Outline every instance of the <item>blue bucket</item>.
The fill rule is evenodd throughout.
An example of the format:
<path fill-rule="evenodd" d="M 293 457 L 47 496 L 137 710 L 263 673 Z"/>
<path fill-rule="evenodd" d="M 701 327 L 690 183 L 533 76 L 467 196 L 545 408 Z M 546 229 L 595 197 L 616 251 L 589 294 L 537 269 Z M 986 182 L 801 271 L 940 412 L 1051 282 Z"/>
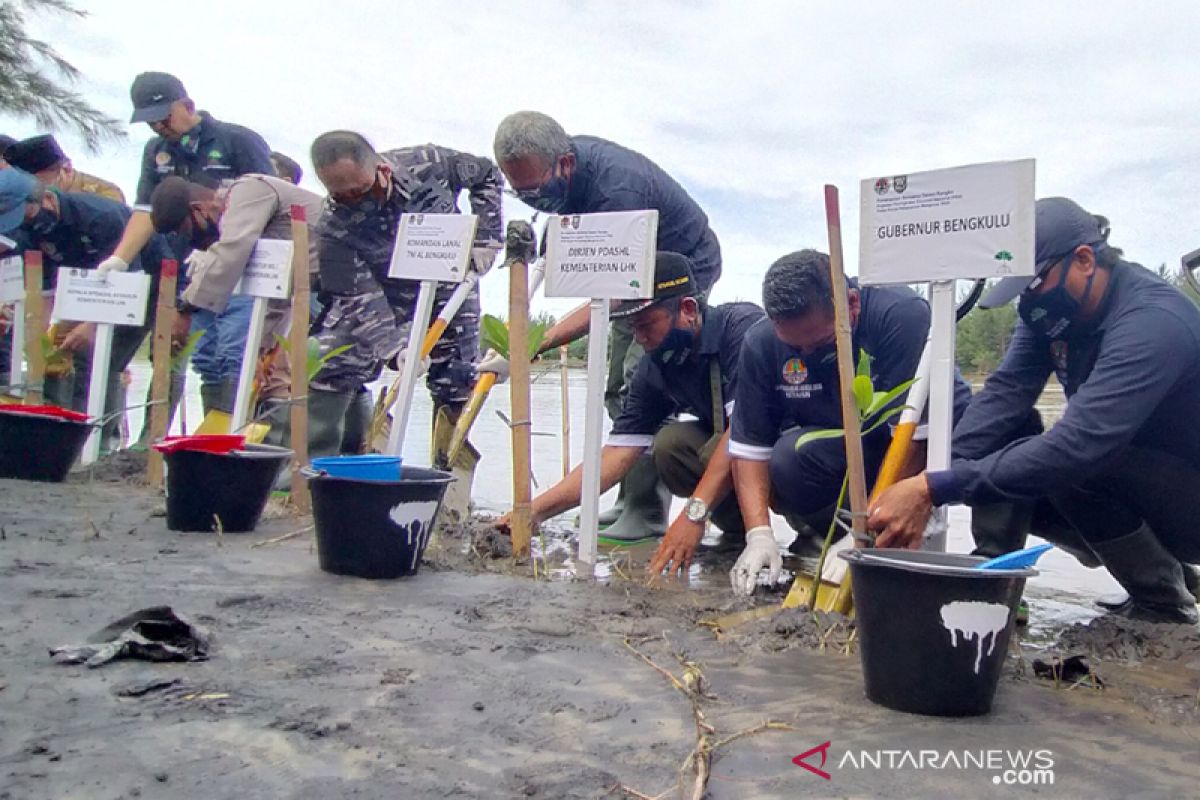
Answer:
<path fill-rule="evenodd" d="M 324 472 L 333 477 L 362 480 L 389 481 L 396 481 L 400 479 L 402 458 L 397 456 L 375 455 L 354 455 L 350 456 L 326 457 L 313 459 L 312 468 L 318 472 Z"/>

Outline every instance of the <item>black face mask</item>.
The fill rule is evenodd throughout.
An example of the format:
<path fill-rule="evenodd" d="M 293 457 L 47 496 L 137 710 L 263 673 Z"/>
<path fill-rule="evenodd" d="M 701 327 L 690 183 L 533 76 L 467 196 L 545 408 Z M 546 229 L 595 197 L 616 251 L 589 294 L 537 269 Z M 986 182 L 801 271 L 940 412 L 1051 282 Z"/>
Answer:
<path fill-rule="evenodd" d="M 672 321 L 672 326 L 660 344 L 653 352 L 653 356 L 660 364 L 680 364 L 689 357 L 694 348 L 695 334 L 691 329 L 682 329 L 674 326 L 678 323 L 678 315 Z"/>
<path fill-rule="evenodd" d="M 1071 295 L 1066 286 L 1066 282 L 1070 267 L 1069 259 L 1061 272 L 1058 282 L 1052 289 L 1040 294 L 1026 293 L 1021 296 L 1018 305 L 1018 313 L 1021 318 L 1035 333 L 1053 339 L 1062 339 L 1077 318 L 1089 296 L 1096 273 L 1094 269 L 1089 277 L 1081 300 Z"/>
<path fill-rule="evenodd" d="M 190 243 L 193 248 L 199 250 L 206 250 L 220 239 L 220 232 L 217 224 L 213 221 L 209 220 L 201 215 L 201 217 L 204 221 L 203 225 L 198 224 L 194 216 L 192 220 L 192 231 Z"/>

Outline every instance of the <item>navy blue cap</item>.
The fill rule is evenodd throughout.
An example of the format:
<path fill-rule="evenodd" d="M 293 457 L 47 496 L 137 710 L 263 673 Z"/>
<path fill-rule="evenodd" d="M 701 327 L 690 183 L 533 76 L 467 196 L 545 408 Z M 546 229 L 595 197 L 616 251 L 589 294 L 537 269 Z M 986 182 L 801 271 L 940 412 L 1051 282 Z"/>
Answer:
<path fill-rule="evenodd" d="M 8 147 L 4 154 L 5 159 L 12 165 L 33 174 L 61 165 L 67 157 L 52 135 L 45 134 L 28 138 L 14 143 Z"/>
<path fill-rule="evenodd" d="M 131 98 L 134 108 L 130 123 L 143 122 L 151 123 L 161 121 L 169 115 L 171 106 L 175 101 L 187 98 L 187 92 L 180 80 L 174 76 L 164 72 L 147 72 L 137 75 L 131 87 Z"/>
<path fill-rule="evenodd" d="M 1072 200 L 1061 197 L 1051 197 L 1037 200 L 1035 212 L 1036 243 L 1035 248 L 1035 276 L 1014 276 L 1002 279 L 989 291 L 979 303 L 979 307 L 985 309 L 1000 307 L 1010 302 L 1025 290 L 1043 270 L 1083 245 L 1098 246 L 1106 241 L 1107 231 L 1103 229 L 1100 218 L 1086 211 Z"/>

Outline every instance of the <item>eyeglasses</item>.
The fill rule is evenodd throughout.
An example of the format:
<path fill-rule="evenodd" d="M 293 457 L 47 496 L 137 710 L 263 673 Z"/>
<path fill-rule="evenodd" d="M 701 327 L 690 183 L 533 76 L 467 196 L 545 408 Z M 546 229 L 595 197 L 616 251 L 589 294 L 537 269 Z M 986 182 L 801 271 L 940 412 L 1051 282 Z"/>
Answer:
<path fill-rule="evenodd" d="M 1046 282 L 1046 276 L 1059 264 L 1065 260 L 1073 257 L 1073 252 L 1052 260 L 1046 267 L 1039 271 L 1024 290 L 1026 292 L 1033 292 Z"/>

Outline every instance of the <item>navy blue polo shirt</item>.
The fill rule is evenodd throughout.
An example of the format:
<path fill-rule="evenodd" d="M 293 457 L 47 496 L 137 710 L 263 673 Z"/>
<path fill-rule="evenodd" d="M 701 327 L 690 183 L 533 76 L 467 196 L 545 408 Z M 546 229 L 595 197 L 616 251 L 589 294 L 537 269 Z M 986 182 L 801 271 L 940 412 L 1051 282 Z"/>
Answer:
<path fill-rule="evenodd" d="M 769 461 L 775 443 L 783 432 L 794 427 L 843 428 L 839 375 L 835 356 L 820 364 L 808 362 L 800 351 L 778 340 L 770 320 L 764 319 L 749 331 L 742 349 L 740 377 L 731 431 L 730 452 L 735 458 Z M 852 337 L 855 353 L 864 352 L 872 357 L 871 374 L 876 391 L 886 391 L 914 377 L 929 332 L 930 312 L 927 302 L 907 287 L 871 286 L 860 289 L 860 312 Z M 970 399 L 970 388 L 956 373 L 955 416 L 961 415 Z M 872 437 L 890 438 L 890 426 L 885 424 L 871 433 Z"/>
<path fill-rule="evenodd" d="M 230 181 L 242 175 L 254 173 L 275 175 L 269 158 L 270 148 L 260 135 L 240 125 L 218 121 L 206 112 L 200 111 L 201 122 L 178 141 L 173 141 L 160 136 L 148 141 L 144 149 L 142 168 L 135 199 L 136 205 L 148 205 L 153 191 L 164 178 L 173 175 L 189 180 L 202 175 L 215 182 Z"/>
<path fill-rule="evenodd" d="M 628 394 L 605 444 L 613 446 L 649 447 L 662 424 L 675 413 L 687 413 L 695 416 L 711 431 L 715 431 L 710 362 L 715 358 L 719 366 L 722 393 L 721 404 L 726 418 L 731 413 L 736 390 L 742 344 L 748 330 L 766 316 L 763 310 L 753 303 L 737 302 L 706 308 L 695 352 L 680 360 L 663 361 L 650 352 L 642 357 L 631 380 Z"/>
<path fill-rule="evenodd" d="M 1004 359 L 971 405 L 955 432 L 951 470 L 927 474 L 935 503 L 978 504 L 1010 499 L 1041 497 L 1086 481 L 1130 445 L 1167 452 L 1200 470 L 1200 426 L 1195 419 L 1200 403 L 1200 311 L 1184 294 L 1139 265 L 1123 262 L 1115 266 L 1096 320 L 1073 328 L 1065 339 L 1052 340 L 1036 334 L 1019 320 Z M 1052 372 L 1056 375 L 1069 401 L 1061 419 L 1046 433 L 1012 442 L 1013 436 L 1034 406 Z"/>
<path fill-rule="evenodd" d="M 570 137 L 576 160 L 576 167 L 571 179 L 568 198 L 561 214 L 574 214 L 654 209 L 658 211 L 657 249 L 683 254 L 691 260 L 693 273 L 699 286 L 707 293 L 720 276 L 722 267 L 720 245 L 705 213 L 680 184 L 652 161 L 639 153 L 598 137 L 580 135 Z"/>

